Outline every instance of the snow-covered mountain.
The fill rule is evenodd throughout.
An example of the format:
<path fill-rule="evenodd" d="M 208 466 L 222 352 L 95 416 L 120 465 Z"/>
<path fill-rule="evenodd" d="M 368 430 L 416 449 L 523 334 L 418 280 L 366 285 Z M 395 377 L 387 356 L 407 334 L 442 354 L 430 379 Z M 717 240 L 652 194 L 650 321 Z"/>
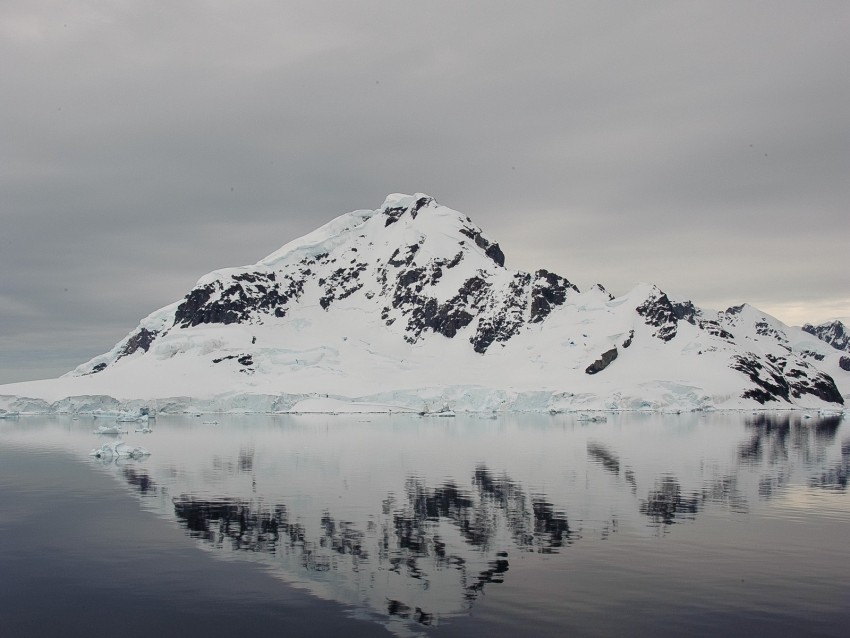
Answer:
<path fill-rule="evenodd" d="M 791 327 L 747 304 L 718 312 L 697 308 L 689 301 L 671 299 L 654 285 L 642 284 L 617 299 L 597 285 L 583 291 L 563 277 L 542 269 L 531 273 L 507 269 L 502 249 L 468 218 L 427 196 L 393 194 L 377 209 L 348 212 L 252 265 L 215 271 L 201 278 L 183 299 L 153 313 L 113 348 L 58 379 L 0 386 L 3 409 L 76 411 L 146 405 L 158 409 L 294 411 L 372 410 L 443 410 L 697 409 L 708 407 L 837 407 L 850 392 L 850 368 L 843 353 L 822 340 L 820 332 Z"/>

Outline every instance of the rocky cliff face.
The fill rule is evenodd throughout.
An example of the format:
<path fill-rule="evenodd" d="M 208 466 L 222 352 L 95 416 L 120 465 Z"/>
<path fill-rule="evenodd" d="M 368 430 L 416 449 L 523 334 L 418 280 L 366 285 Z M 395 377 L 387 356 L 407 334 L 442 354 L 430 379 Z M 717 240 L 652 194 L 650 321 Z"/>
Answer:
<path fill-rule="evenodd" d="M 841 321 L 833 321 L 814 326 L 810 324 L 805 324 L 802 329 L 830 345 L 835 349 L 850 353 L 850 332 Z"/>
<path fill-rule="evenodd" d="M 77 368 L 71 376 L 108 376 L 111 370 L 153 360 L 164 375 L 175 360 L 183 360 L 189 372 L 211 366 L 254 377 L 304 374 L 305 369 L 339 381 L 352 373 L 374 375 L 374 387 L 385 387 L 396 371 L 410 376 L 415 367 L 428 384 L 442 383 L 441 365 L 470 384 L 483 375 L 492 383 L 514 385 L 519 382 L 559 387 L 586 386 L 591 394 L 598 385 L 617 396 L 618 384 L 638 387 L 647 377 L 666 383 L 704 388 L 703 404 L 713 403 L 711 385 L 736 386 L 736 397 L 763 405 L 808 403 L 812 398 L 838 405 L 844 400 L 832 374 L 850 372 L 850 360 L 826 346 L 811 345 L 808 333 L 848 353 L 850 338 L 840 322 L 796 330 L 746 304 L 718 312 L 698 308 L 688 300 L 673 300 L 656 286 L 644 285 L 617 299 L 598 286 L 583 292 L 564 277 L 541 268 L 532 273 L 508 269 L 502 249 L 467 217 L 421 195 L 390 195 L 380 209 L 347 213 L 253 265 L 216 271 L 202 278 L 182 300 L 151 315 L 109 352 Z M 350 332 L 361 346 L 355 355 L 329 345 Z M 362 359 L 354 368 L 346 358 L 356 356 Z"/>

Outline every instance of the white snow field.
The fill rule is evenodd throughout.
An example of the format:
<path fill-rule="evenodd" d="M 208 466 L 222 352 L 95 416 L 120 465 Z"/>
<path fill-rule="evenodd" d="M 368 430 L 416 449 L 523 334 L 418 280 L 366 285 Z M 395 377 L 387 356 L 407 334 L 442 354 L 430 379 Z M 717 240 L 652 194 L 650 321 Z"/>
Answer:
<path fill-rule="evenodd" d="M 201 278 L 185 298 L 148 315 L 122 342 L 60 378 L 0 385 L 0 413 L 117 413 L 143 409 L 162 412 L 370 412 L 642 410 L 759 409 L 841 409 L 850 392 L 850 354 L 797 327 L 791 327 L 749 305 L 718 311 L 697 308 L 687 301 L 672 300 L 654 285 L 642 284 L 616 299 L 598 285 L 582 291 L 561 276 L 541 270 L 531 274 L 507 269 L 501 249 L 468 218 L 425 195 L 393 194 L 377 209 L 348 212 L 252 265 L 217 270 Z"/>

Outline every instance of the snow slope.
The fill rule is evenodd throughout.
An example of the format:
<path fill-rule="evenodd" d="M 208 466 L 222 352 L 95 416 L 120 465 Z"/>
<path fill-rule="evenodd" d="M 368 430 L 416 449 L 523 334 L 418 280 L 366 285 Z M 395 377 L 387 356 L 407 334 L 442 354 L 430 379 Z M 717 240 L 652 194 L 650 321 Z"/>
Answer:
<path fill-rule="evenodd" d="M 456 410 L 694 409 L 772 407 L 840 407 L 850 388 L 850 359 L 813 333 L 789 326 L 749 305 L 716 312 L 671 299 L 654 285 L 641 284 L 617 299 L 598 286 L 582 291 L 562 277 L 544 270 L 528 273 L 506 269 L 501 248 L 467 217 L 424 195 L 393 194 L 377 210 L 346 213 L 252 265 L 218 270 L 203 276 L 185 298 L 153 313 L 113 348 L 58 379 L 0 385 L 0 410 L 27 412 L 79 412 L 147 407 L 167 411 L 436 411 L 446 407 Z"/>

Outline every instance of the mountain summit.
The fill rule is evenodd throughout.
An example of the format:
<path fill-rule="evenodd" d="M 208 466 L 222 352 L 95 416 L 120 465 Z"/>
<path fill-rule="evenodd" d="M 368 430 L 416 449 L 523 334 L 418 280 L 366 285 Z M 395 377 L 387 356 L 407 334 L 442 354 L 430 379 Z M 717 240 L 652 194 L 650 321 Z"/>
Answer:
<path fill-rule="evenodd" d="M 6 405 L 57 410 L 79 410 L 103 400 L 109 405 L 154 404 L 160 409 L 206 409 L 271 411 L 353 409 L 426 411 L 447 406 L 459 410 L 691 409 L 710 407 L 813 407 L 842 405 L 850 386 L 850 376 L 841 353 L 810 331 L 790 327 L 746 304 L 718 312 L 698 308 L 688 301 L 673 300 L 655 286 L 643 283 L 617 299 L 598 286 L 582 291 L 562 276 L 541 269 L 531 273 L 508 269 L 502 248 L 467 217 L 422 194 L 392 194 L 379 209 L 351 211 L 251 265 L 217 270 L 201 278 L 183 299 L 149 315 L 115 347 L 59 379 L 0 386 Z"/>

